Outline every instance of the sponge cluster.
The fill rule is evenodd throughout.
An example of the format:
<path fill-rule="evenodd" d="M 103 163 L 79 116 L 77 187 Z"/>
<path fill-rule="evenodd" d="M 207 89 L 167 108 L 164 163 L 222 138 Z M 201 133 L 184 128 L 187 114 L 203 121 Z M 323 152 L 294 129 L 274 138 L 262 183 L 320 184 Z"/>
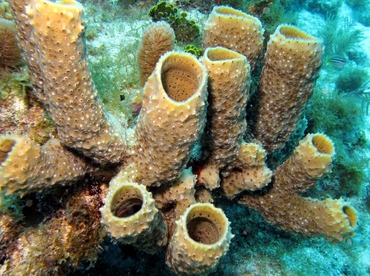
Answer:
<path fill-rule="evenodd" d="M 256 197 L 252 195 L 244 195 L 239 201 L 256 210 L 268 221 L 287 231 L 295 232 L 313 236 L 321 236 L 333 240 L 341 240 L 352 236 L 357 222 L 357 215 L 355 210 L 341 199 L 335 200 L 329 198 L 325 200 L 321 201 L 314 199 L 302 197 L 299 193 L 304 191 L 309 187 L 315 184 L 315 181 L 325 173 L 330 172 L 331 162 L 334 152 L 334 148 L 331 140 L 326 135 L 319 133 L 314 134 L 309 134 L 299 143 L 292 156 L 276 169 L 274 173 L 274 181 L 273 185 L 268 192 L 263 195 Z"/>

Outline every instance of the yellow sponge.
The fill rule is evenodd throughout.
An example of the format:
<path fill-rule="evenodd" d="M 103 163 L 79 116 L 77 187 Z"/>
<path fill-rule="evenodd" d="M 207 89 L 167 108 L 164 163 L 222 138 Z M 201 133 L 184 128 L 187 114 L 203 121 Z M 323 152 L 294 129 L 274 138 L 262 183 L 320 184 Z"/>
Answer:
<path fill-rule="evenodd" d="M 255 138 L 261 141 L 265 149 L 269 152 L 282 148 L 295 128 L 298 121 L 308 100 L 312 93 L 322 63 L 321 61 L 323 50 L 322 41 L 309 35 L 293 26 L 287 25 L 280 25 L 271 37 L 267 47 L 264 66 L 260 82 L 260 94 L 259 109 L 257 113 L 256 124 L 254 131 Z"/>
<path fill-rule="evenodd" d="M 176 274 L 181 275 L 205 275 L 214 271 L 220 258 L 227 252 L 230 242 L 233 237 L 231 231 L 229 222 L 221 209 L 215 208 L 211 203 L 196 203 L 189 207 L 176 223 L 176 229 L 167 249 L 167 263 Z"/>
<path fill-rule="evenodd" d="M 205 123 L 207 92 L 207 73 L 202 64 L 192 55 L 185 53 L 171 51 L 162 56 L 144 88 L 142 107 L 135 132 L 137 143 L 132 162 L 137 163 L 138 175 L 137 182 L 146 185 L 158 185 L 162 181 L 169 182 L 175 180 L 184 168 L 191 155 L 192 150 L 202 131 Z"/>
<path fill-rule="evenodd" d="M 246 105 L 248 98 L 250 79 L 250 67 L 245 57 L 237 52 L 221 47 L 207 48 L 205 52 L 202 60 L 207 69 L 209 76 L 209 85 L 210 89 L 209 96 L 209 107 L 208 109 L 210 114 L 208 124 L 210 149 L 211 155 L 209 163 L 216 164 L 220 167 L 224 167 L 235 160 L 238 149 L 242 141 L 247 126 L 246 121 Z"/>
<path fill-rule="evenodd" d="M 84 31 L 84 23 L 82 19 L 83 8 L 81 4 L 73 0 L 64 0 L 56 2 L 45 0 L 31 0 L 25 8 L 20 6 L 21 13 L 17 8 L 20 3 L 13 3 L 17 15 L 19 11 L 16 22 L 20 31 L 20 38 L 27 40 L 24 51 L 28 64 L 35 74 L 36 93 L 39 98 L 47 104 L 49 113 L 56 125 L 59 138 L 63 144 L 80 152 L 85 156 L 91 158 L 97 163 L 119 163 L 125 155 L 126 145 L 124 140 L 125 134 L 123 129 L 117 120 L 104 111 L 104 107 L 94 87 L 88 67 L 85 50 Z"/>
<path fill-rule="evenodd" d="M 145 186 L 132 182 L 126 182 L 125 175 L 119 174 L 113 179 L 107 195 L 105 199 L 105 205 L 100 209 L 102 216 L 102 222 L 112 236 L 121 240 L 122 242 L 132 244 L 141 249 L 149 253 L 153 254 L 162 246 L 166 245 L 167 241 L 167 228 L 162 215 L 157 208 L 151 193 L 147 191 Z"/>
<path fill-rule="evenodd" d="M 265 165 L 266 153 L 264 149 L 259 145 L 255 143 L 242 143 L 240 147 L 238 152 L 236 166 L 237 169 L 231 171 L 228 175 L 223 178 L 222 183 L 222 187 L 226 195 L 231 198 L 237 194 L 243 191 L 253 191 L 261 189 L 266 186 L 270 182 L 272 175 L 272 171 Z"/>
<path fill-rule="evenodd" d="M 263 44 L 263 35 L 264 31 L 258 18 L 247 14 L 227 6 L 215 6 L 205 24 L 203 43 L 203 48 L 205 49 L 209 47 L 221 46 L 235 51 L 245 56 L 250 64 L 252 71 L 261 52 Z"/>
<path fill-rule="evenodd" d="M 22 194 L 33 191 L 45 189 L 55 184 L 64 185 L 71 184 L 85 176 L 88 171 L 89 167 L 83 160 L 64 148 L 57 139 L 52 139 L 42 146 L 42 147 L 35 143 L 27 137 L 15 136 L 0 136 L 0 188 L 8 193 L 17 193 Z"/>
<path fill-rule="evenodd" d="M 219 172 L 225 168 L 231 168 L 234 164 L 238 150 L 247 127 L 246 120 L 246 104 L 248 97 L 250 78 L 250 67 L 245 57 L 241 54 L 223 47 L 211 47 L 206 49 L 202 61 L 208 71 L 209 77 L 209 102 L 207 128 L 207 133 L 209 136 L 209 141 L 207 144 L 207 150 L 210 154 L 206 164 L 199 174 L 198 182 L 203 184 L 209 189 L 213 189 L 219 187 Z"/>
<path fill-rule="evenodd" d="M 292 156 L 286 160 L 283 164 L 278 167 L 274 173 L 276 179 L 281 186 L 280 188 L 294 192 L 302 192 L 311 186 L 314 185 L 316 180 L 320 178 L 324 174 L 330 172 L 332 158 L 334 157 L 335 151 L 334 146 L 329 137 L 324 134 L 318 133 L 314 134 L 308 134 L 304 139 L 299 142 L 299 144 L 294 151 Z"/>
<path fill-rule="evenodd" d="M 172 236 L 175 227 L 175 223 L 190 205 L 196 203 L 195 195 L 195 189 L 196 177 L 192 173 L 190 168 L 184 170 L 181 174 L 179 178 L 169 187 L 164 188 L 159 190 L 154 196 L 156 202 L 158 207 L 166 219 L 169 231 L 169 236 Z"/>

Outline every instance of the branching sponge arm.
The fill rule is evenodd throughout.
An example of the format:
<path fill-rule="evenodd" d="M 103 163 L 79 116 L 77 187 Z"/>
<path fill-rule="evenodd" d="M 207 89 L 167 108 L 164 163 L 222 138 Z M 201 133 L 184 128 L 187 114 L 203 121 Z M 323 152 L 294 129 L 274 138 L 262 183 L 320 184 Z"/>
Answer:
<path fill-rule="evenodd" d="M 35 143 L 27 137 L 11 136 L 0 136 L 0 188 L 8 193 L 17 193 L 22 194 L 34 191 L 45 189 L 52 185 L 59 184 L 63 185 L 70 184 L 84 177 L 89 167 L 82 159 L 77 157 L 62 146 L 60 142 L 56 139 L 52 139 L 42 146 Z"/>
<path fill-rule="evenodd" d="M 324 174 L 330 171 L 331 161 L 334 154 L 334 147 L 331 140 L 323 134 L 318 133 L 316 134 L 309 134 L 299 143 L 292 156 L 281 165 L 277 169 L 274 173 L 274 181 L 270 184 L 270 189 L 263 194 L 246 194 L 241 197 L 240 202 L 256 210 L 268 221 L 276 225 L 285 230 L 312 236 L 322 236 L 329 239 L 337 240 L 341 240 L 353 235 L 357 220 L 356 210 L 341 199 L 328 199 L 321 201 L 300 196 L 299 193 L 311 186 Z"/>

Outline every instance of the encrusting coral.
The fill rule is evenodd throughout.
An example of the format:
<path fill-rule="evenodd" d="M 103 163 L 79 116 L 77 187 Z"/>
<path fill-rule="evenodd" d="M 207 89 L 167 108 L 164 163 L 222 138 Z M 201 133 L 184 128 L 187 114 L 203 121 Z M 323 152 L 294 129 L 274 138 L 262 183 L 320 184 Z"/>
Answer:
<path fill-rule="evenodd" d="M 13 177 L 5 177 L 0 184 L 3 191 L 23 194 L 28 192 L 27 187 L 46 189 L 52 184 L 70 184 L 85 173 L 101 178 L 97 170 L 90 170 L 90 166 L 101 166 L 112 176 L 106 197 L 104 188 L 91 206 L 93 210 L 100 207 L 102 224 L 110 235 L 126 243 L 130 243 L 150 253 L 154 253 L 163 246 L 167 249 L 167 264 L 179 275 L 194 274 L 205 275 L 214 270 L 220 257 L 227 252 L 232 237 L 230 225 L 222 210 L 211 205 L 211 190 L 221 186 L 228 197 L 257 210 L 270 222 L 286 230 L 336 240 L 345 239 L 353 234 L 357 219 L 355 210 L 342 200 L 328 199 L 321 201 L 301 197 L 298 193 L 313 185 L 318 178 L 329 171 L 334 148 L 329 138 L 322 134 L 310 134 L 302 141 L 290 158 L 273 172 L 265 164 L 265 142 L 254 139 L 247 140 L 246 111 L 250 81 L 249 70 L 254 67 L 262 51 L 262 26 L 256 18 L 228 7 L 217 7 L 210 16 L 205 31 L 205 54 L 201 62 L 194 56 L 185 52 L 168 51 L 160 57 L 143 88 L 142 107 L 134 129 L 126 129 L 111 115 L 106 112 L 96 92 L 87 67 L 83 36 L 82 5 L 73 0 L 62 0 L 56 3 L 46 0 L 12 0 L 11 2 L 25 59 L 33 75 L 34 94 L 41 100 L 57 125 L 59 152 L 53 154 L 71 155 L 73 162 L 59 162 L 56 166 L 44 167 L 48 170 L 58 168 L 58 172 L 66 171 L 65 176 L 51 173 L 33 177 L 40 166 L 31 162 L 49 163 L 54 160 L 44 149 L 36 146 L 23 149 L 16 147 L 24 138 L 3 137 L 0 157 L 2 174 L 23 178 L 15 187 Z M 271 109 L 271 119 L 281 115 L 289 129 L 294 127 L 314 84 L 320 64 L 317 58 L 322 50 L 319 41 L 293 27 L 282 25 L 271 39 L 270 45 L 277 43 L 277 56 L 266 55 L 266 72 L 272 69 L 277 87 L 288 86 L 290 91 L 301 91 L 300 80 L 309 86 L 303 102 L 293 97 L 282 108 L 294 107 L 297 114 L 286 114 L 276 107 Z M 5 274 L 17 273 L 17 254 L 39 262 L 42 252 L 36 258 L 19 248 L 6 261 Z M 20 236 L 16 242 L 20 244 L 29 239 L 39 242 L 35 230 Z M 298 45 L 302 39 L 309 49 L 290 46 L 279 55 L 280 47 L 285 48 L 285 38 Z M 9 166 L 16 151 L 22 151 L 17 155 L 24 164 L 20 166 Z M 69 237 L 74 235 L 62 217 L 62 231 Z M 26 157 L 30 150 L 46 157 L 39 159 Z M 268 150 L 278 148 L 279 139 L 271 139 Z M 189 169 L 191 165 L 201 167 L 199 178 Z M 103 207 L 99 206 L 99 197 L 105 197 Z M 93 215 L 94 223 L 99 223 L 100 217 Z M 47 270 L 30 271 L 40 275 Z M 70 171 L 76 173 L 70 178 L 66 177 Z M 228 19 L 233 21 L 232 25 L 226 26 Z M 208 203 L 196 203 L 197 198 Z M 63 242 L 78 242 L 72 238 Z M 101 235 L 94 233 L 97 241 Z M 269 86 L 268 79 L 263 86 Z"/>
<path fill-rule="evenodd" d="M 99 244 L 105 235 L 104 230 L 99 220 L 101 216 L 99 210 L 102 203 L 102 199 L 106 194 L 107 186 L 104 184 L 98 184 L 93 182 L 89 179 L 85 179 L 89 186 L 86 190 L 84 183 L 80 183 L 69 190 L 64 192 L 69 195 L 58 199 L 63 208 L 55 210 L 55 214 L 49 219 L 44 220 L 37 225 L 33 225 L 26 227 L 19 225 L 25 229 L 18 229 L 17 237 L 12 239 L 12 243 L 7 250 L 6 262 L 0 268 L 0 274 L 5 276 L 18 275 L 65 275 L 74 270 L 84 259 L 92 262 L 96 259 L 100 249 Z M 0 224 L 1 230 L 5 229 Z"/>

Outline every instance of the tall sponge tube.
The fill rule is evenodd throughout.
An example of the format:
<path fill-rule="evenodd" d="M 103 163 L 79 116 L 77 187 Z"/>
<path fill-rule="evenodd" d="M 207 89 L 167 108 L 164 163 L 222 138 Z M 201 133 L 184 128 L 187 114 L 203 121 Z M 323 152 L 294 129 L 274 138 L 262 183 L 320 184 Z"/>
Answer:
<path fill-rule="evenodd" d="M 322 41 L 304 32 L 293 26 L 287 25 L 280 25 L 271 37 L 268 43 L 265 58 L 265 62 L 262 73 L 260 84 L 260 98 L 259 105 L 254 132 L 255 138 L 261 141 L 267 152 L 272 152 L 283 147 L 293 131 L 312 93 L 322 63 L 321 59 L 323 51 Z"/>
<path fill-rule="evenodd" d="M 250 64 L 252 72 L 261 52 L 263 44 L 263 35 L 264 31 L 261 23 L 258 18 L 247 14 L 227 6 L 217 6 L 214 7 L 205 24 L 203 43 L 203 48 L 221 46 L 237 52 L 245 56 Z"/>
<path fill-rule="evenodd" d="M 83 8 L 81 4 L 73 0 L 65 0 L 54 2 L 46 0 L 31 0 L 22 2 L 25 7 L 19 6 L 16 0 L 12 2 L 13 9 L 17 11 L 15 15 L 21 37 L 26 40 L 33 46 L 24 48 L 24 54 L 31 67 L 35 69 L 35 73 L 39 75 L 36 79 L 37 94 L 47 106 L 51 116 L 56 125 L 59 138 L 63 144 L 76 150 L 98 163 L 119 163 L 125 154 L 126 146 L 124 140 L 124 131 L 116 120 L 106 112 L 94 86 L 88 68 L 85 54 L 84 23 L 82 18 Z M 23 8 L 24 12 L 18 12 Z"/>
<path fill-rule="evenodd" d="M 235 161 L 239 146 L 241 145 L 243 137 L 247 127 L 246 118 L 246 106 L 248 97 L 250 78 L 250 67 L 245 57 L 241 54 L 223 47 L 212 47 L 206 49 L 205 53 L 202 60 L 207 69 L 209 76 L 209 85 L 210 89 L 209 96 L 209 113 L 212 114 L 207 122 L 209 124 L 210 140 L 212 155 L 209 162 L 217 164 L 220 168 L 231 162 Z"/>
<path fill-rule="evenodd" d="M 137 143 L 133 160 L 137 164 L 138 172 L 137 182 L 147 185 L 158 186 L 161 181 L 172 181 L 178 178 L 190 157 L 193 148 L 204 128 L 207 102 L 207 74 L 203 65 L 192 55 L 185 53 L 171 51 L 162 56 L 158 62 L 155 69 L 144 87 L 142 107 L 135 132 Z"/>

